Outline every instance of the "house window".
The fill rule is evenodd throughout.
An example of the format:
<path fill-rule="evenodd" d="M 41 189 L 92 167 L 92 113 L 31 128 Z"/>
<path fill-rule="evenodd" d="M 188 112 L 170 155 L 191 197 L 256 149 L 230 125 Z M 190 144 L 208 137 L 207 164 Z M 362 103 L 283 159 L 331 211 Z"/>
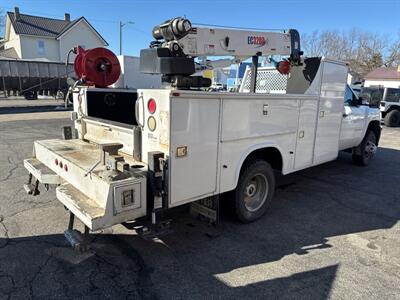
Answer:
<path fill-rule="evenodd" d="M 39 40 L 37 43 L 37 53 L 40 55 L 44 55 L 45 53 L 45 44 L 43 40 Z"/>

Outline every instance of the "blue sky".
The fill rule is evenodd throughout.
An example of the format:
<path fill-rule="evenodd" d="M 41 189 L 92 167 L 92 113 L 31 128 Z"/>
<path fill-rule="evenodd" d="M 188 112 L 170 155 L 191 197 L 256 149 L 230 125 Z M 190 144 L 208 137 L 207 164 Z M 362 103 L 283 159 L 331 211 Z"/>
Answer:
<path fill-rule="evenodd" d="M 315 30 L 333 30 L 344 31 L 354 28 L 371 31 L 394 39 L 400 32 L 400 0 L 333 0 L 329 1 L 323 0 L 277 0 L 273 1 L 265 0 L 245 0 L 241 1 L 233 0 L 188 0 L 184 1 L 172 0 L 112 0 L 85 0 L 0 0 L 0 7 L 6 11 L 11 10 L 17 5 L 22 13 L 40 15 L 62 19 L 64 12 L 69 12 L 73 19 L 84 15 L 109 43 L 111 50 L 118 52 L 119 46 L 118 22 L 134 21 L 134 25 L 126 25 L 123 30 L 123 53 L 129 55 L 138 55 L 140 50 L 148 45 L 151 40 L 151 31 L 154 25 L 175 16 L 185 16 L 195 23 L 203 23 L 230 26 L 265 28 L 296 28 L 302 33 L 309 33 Z"/>

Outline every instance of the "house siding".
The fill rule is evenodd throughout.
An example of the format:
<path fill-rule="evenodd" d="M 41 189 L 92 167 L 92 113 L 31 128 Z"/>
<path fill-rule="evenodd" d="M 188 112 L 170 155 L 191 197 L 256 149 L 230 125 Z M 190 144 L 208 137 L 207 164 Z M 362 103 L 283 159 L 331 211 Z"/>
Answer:
<path fill-rule="evenodd" d="M 14 29 L 11 25 L 10 27 L 9 36 L 8 40 L 4 43 L 4 47 L 5 49 L 14 48 L 17 53 L 19 58 L 21 58 L 21 46 L 20 37 L 18 34 L 17 36 Z"/>
<path fill-rule="evenodd" d="M 50 38 L 40 37 L 29 36 L 21 35 L 20 38 L 21 42 L 22 56 L 21 58 L 25 59 L 44 58 L 53 61 L 60 61 L 60 58 L 58 49 L 58 41 Z M 45 49 L 44 55 L 38 52 L 38 41 L 44 41 Z"/>
<path fill-rule="evenodd" d="M 103 40 L 99 38 L 87 24 L 83 19 L 75 25 L 68 31 L 59 37 L 60 43 L 59 49 L 59 54 L 62 59 L 66 59 L 65 58 L 68 52 L 72 47 L 79 45 L 84 45 L 86 49 L 98 47 L 102 47 L 106 46 Z M 75 55 L 71 54 L 70 57 L 70 62 L 74 62 Z"/>

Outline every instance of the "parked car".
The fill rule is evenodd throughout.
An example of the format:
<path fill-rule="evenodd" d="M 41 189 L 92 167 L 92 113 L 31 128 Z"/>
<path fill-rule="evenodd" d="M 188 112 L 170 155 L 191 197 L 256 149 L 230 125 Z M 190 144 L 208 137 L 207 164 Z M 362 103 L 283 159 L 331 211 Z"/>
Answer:
<path fill-rule="evenodd" d="M 221 83 L 213 83 L 208 89 L 208 91 L 221 91 L 225 90 L 224 85 Z"/>
<path fill-rule="evenodd" d="M 389 127 L 393 127 L 400 126 L 400 88 L 385 88 L 383 94 L 382 101 L 380 102 L 380 106 L 381 116 L 383 120 L 385 125 Z"/>
<path fill-rule="evenodd" d="M 362 87 L 359 94 L 359 97 L 363 99 L 364 102 L 369 104 L 370 106 L 379 107 L 380 103 L 383 99 L 384 88 L 382 87 Z"/>

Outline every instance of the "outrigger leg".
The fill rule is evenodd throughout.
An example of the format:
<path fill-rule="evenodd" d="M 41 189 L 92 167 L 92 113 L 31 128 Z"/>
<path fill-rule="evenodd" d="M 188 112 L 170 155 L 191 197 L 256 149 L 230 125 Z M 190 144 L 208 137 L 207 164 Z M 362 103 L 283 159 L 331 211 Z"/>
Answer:
<path fill-rule="evenodd" d="M 70 216 L 69 220 L 68 229 L 64 231 L 64 234 L 67 240 L 70 244 L 74 250 L 81 252 L 85 252 L 89 250 L 90 249 L 89 234 L 90 228 L 85 225 L 84 233 L 83 234 L 79 231 L 75 229 L 73 229 L 75 219 L 75 215 L 70 211 Z"/>
<path fill-rule="evenodd" d="M 32 184 L 33 175 L 30 172 L 29 174 L 28 183 L 23 185 L 26 192 L 30 195 L 31 195 L 35 196 L 40 194 L 40 192 L 38 188 L 39 186 L 39 180 L 37 179 L 35 179 L 35 184 Z"/>

